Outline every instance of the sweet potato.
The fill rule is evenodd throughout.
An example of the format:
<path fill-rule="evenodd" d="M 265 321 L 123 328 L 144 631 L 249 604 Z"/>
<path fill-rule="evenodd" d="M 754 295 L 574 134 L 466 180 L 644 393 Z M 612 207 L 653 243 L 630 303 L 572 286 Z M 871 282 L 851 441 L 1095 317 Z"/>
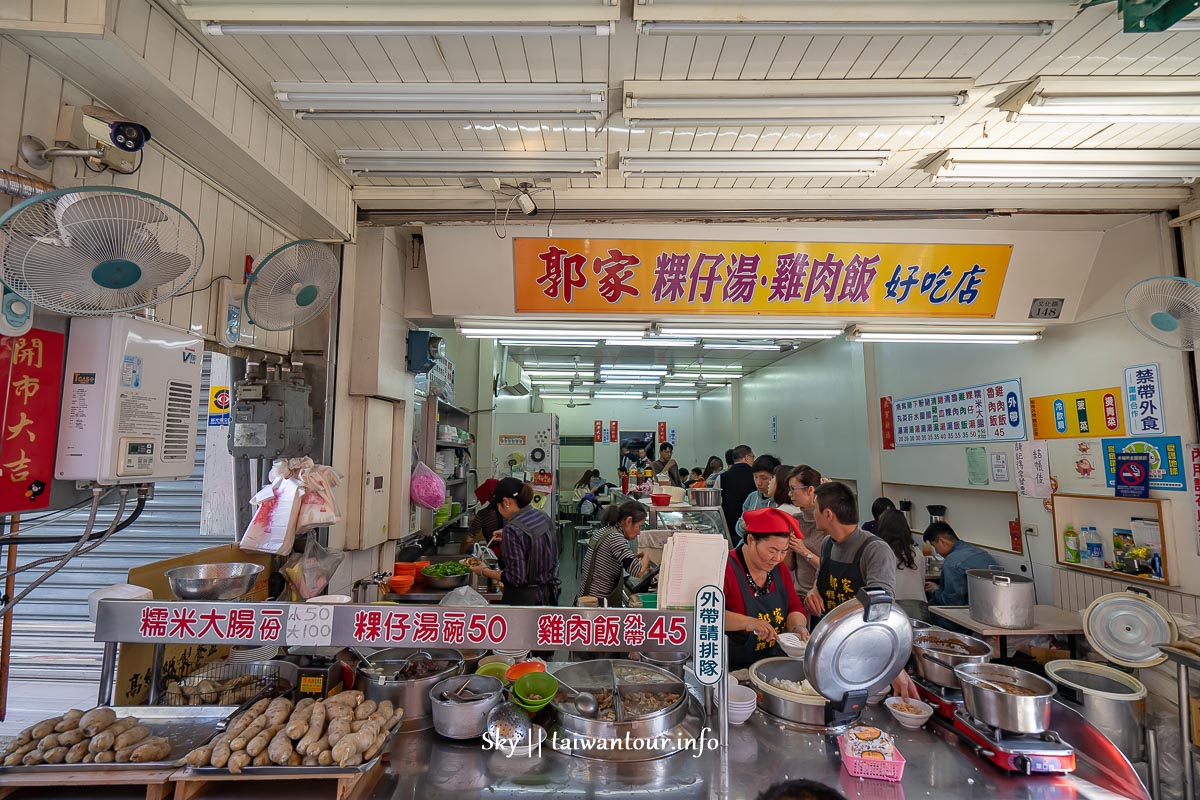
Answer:
<path fill-rule="evenodd" d="M 138 743 L 132 753 L 130 760 L 134 763 L 142 763 L 165 760 L 170 754 L 172 749 L 170 741 L 163 737 L 151 737 Z"/>
<path fill-rule="evenodd" d="M 363 754 L 363 761 L 369 761 L 377 755 L 382 749 L 387 738 L 387 733 L 380 730 L 372 744 Z"/>
<path fill-rule="evenodd" d="M 84 736 L 82 731 L 77 727 L 59 734 L 57 733 L 59 744 L 71 747 L 79 743 L 88 738 Z"/>
<path fill-rule="evenodd" d="M 208 744 L 197 748 L 188 753 L 185 759 L 187 765 L 193 767 L 208 767 L 211 761 L 214 747 L 214 744 Z"/>
<path fill-rule="evenodd" d="M 39 749 L 34 749 L 26 754 L 23 758 L 21 763 L 25 766 L 31 766 L 44 763 L 44 753 Z"/>
<path fill-rule="evenodd" d="M 286 729 L 281 728 L 273 737 L 269 743 L 268 752 L 271 761 L 281 766 L 286 765 L 296 753 L 293 747 L 292 740 L 286 735 Z"/>
<path fill-rule="evenodd" d="M 62 764 L 68 752 L 69 748 L 60 746 L 45 752 L 45 762 L 48 764 Z"/>
<path fill-rule="evenodd" d="M 301 766 L 319 766 L 319 761 L 317 756 L 306 756 L 302 758 Z"/>
<path fill-rule="evenodd" d="M 89 747 L 89 751 L 93 753 L 99 753 L 105 751 L 114 749 L 116 735 L 111 730 L 107 729 L 98 733 L 90 740 Z"/>
<path fill-rule="evenodd" d="M 39 748 L 47 752 L 59 746 L 60 746 L 59 735 L 54 733 L 51 733 L 41 739 L 38 743 Z"/>
<path fill-rule="evenodd" d="M 56 725 L 61 721 L 62 717 L 60 716 L 40 722 L 30 730 L 31 740 L 40 740 L 54 732 Z M 112 717 L 115 719 L 115 712 Z"/>
<path fill-rule="evenodd" d="M 18 749 L 28 744 L 32 741 L 32 731 L 36 725 L 31 725 L 20 732 L 7 746 L 5 752 L 5 756 L 10 755 Z"/>
<path fill-rule="evenodd" d="M 212 752 L 211 761 L 211 766 L 219 768 L 225 768 L 232 755 L 231 743 L 227 740 L 216 743 Z"/>
<path fill-rule="evenodd" d="M 85 755 L 83 759 L 80 763 L 88 764 L 93 763 L 95 759 L 95 755 L 89 752 L 89 753 Z"/>
<path fill-rule="evenodd" d="M 376 709 L 378 704 L 372 700 L 368 700 L 358 705 L 355 709 L 355 719 L 360 720 L 366 720 Z"/>
<path fill-rule="evenodd" d="M 62 719 L 55 727 L 55 732 L 62 733 L 77 728 L 78 724 L 84 713 L 81 709 L 70 709 L 62 715 Z"/>
<path fill-rule="evenodd" d="M 354 719 L 354 708 L 344 703 L 338 704 L 326 704 L 326 713 L 327 719 L 345 719 L 351 721 Z"/>
<path fill-rule="evenodd" d="M 291 701 L 284 698 L 276 698 L 268 708 L 266 714 L 268 721 L 268 726 L 273 727 L 279 725 L 286 725 L 293 708 L 294 707 Z"/>
<path fill-rule="evenodd" d="M 342 718 L 331 720 L 328 727 L 327 736 L 330 746 L 336 745 L 344 736 L 351 732 L 352 724 L 350 720 Z"/>
<path fill-rule="evenodd" d="M 37 749 L 37 744 L 33 742 L 29 742 L 6 755 L 3 764 L 6 767 L 18 766 L 22 764 L 24 757 L 29 753 Z"/>
<path fill-rule="evenodd" d="M 119 750 L 131 746 L 147 738 L 151 732 L 146 726 L 138 725 L 123 732 L 115 738 L 114 747 Z"/>
<path fill-rule="evenodd" d="M 91 753 L 94 757 L 94 763 L 115 763 L 115 751 L 109 750 L 108 750 L 97 753 Z"/>
<path fill-rule="evenodd" d="M 312 714 L 316 704 L 312 698 L 305 698 L 299 702 L 290 717 L 286 726 L 287 736 L 293 740 L 300 740 L 308 730 Z"/>
<path fill-rule="evenodd" d="M 299 754 L 294 751 L 292 752 L 288 759 L 286 766 L 292 767 L 301 766 L 303 763 L 303 758 Z"/>
<path fill-rule="evenodd" d="M 111 708 L 101 707 L 87 712 L 78 720 L 78 726 L 88 736 L 94 736 L 98 733 L 117 721 L 117 715 Z"/>
<path fill-rule="evenodd" d="M 334 762 L 333 763 L 332 751 L 328 749 L 321 751 L 318 755 L 318 764 L 321 766 L 332 766 Z"/>
<path fill-rule="evenodd" d="M 303 752 L 299 751 L 299 746 L 297 746 L 297 752 L 301 752 L 301 755 L 318 754 L 323 750 L 328 750 L 331 746 L 327 738 L 323 737 L 308 745 L 307 750 Z"/>
<path fill-rule="evenodd" d="M 69 749 L 65 759 L 65 763 L 73 764 L 82 762 L 85 756 L 89 754 L 88 747 L 88 740 L 80 740 Z"/>
<path fill-rule="evenodd" d="M 333 748 L 333 759 L 339 766 L 348 767 L 355 756 L 360 756 L 373 744 L 378 731 L 377 727 L 373 725 L 367 725 L 357 732 L 353 732 L 342 737 Z"/>
<path fill-rule="evenodd" d="M 228 769 L 231 774 L 240 774 L 243 768 L 251 764 L 253 759 L 249 754 L 244 751 L 238 751 L 231 756 L 228 763 Z"/>
<path fill-rule="evenodd" d="M 326 721 L 326 703 L 317 702 L 312 708 L 307 731 L 296 746 L 296 751 L 306 755 L 308 747 L 322 736 Z"/>
<path fill-rule="evenodd" d="M 236 751 L 241 751 L 245 749 L 249 742 L 266 728 L 269 723 L 265 714 L 256 718 L 242 733 L 231 740 L 231 748 Z"/>
<path fill-rule="evenodd" d="M 267 749 L 269 744 L 279 732 L 284 729 L 282 725 L 277 725 L 266 728 L 254 737 L 251 741 L 247 743 L 246 752 L 252 756 L 256 756 L 263 751 Z"/>
<path fill-rule="evenodd" d="M 254 757 L 249 766 L 261 767 L 259 766 L 272 766 L 273 764 L 271 761 L 267 750 L 264 750 Z"/>

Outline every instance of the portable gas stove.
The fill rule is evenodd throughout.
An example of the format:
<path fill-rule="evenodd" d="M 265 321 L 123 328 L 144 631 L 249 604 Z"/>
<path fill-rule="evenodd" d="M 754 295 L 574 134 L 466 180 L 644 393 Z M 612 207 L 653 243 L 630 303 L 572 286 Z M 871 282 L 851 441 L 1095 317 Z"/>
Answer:
<path fill-rule="evenodd" d="M 1040 734 L 1018 734 L 1001 731 L 972 718 L 962 709 L 953 716 L 953 727 L 956 733 L 973 745 L 977 753 L 1003 769 L 1026 774 L 1039 773 L 1068 773 L 1074 771 L 1076 764 L 1075 750 L 1051 730 Z"/>
<path fill-rule="evenodd" d="M 912 679 L 916 685 L 920 698 L 934 709 L 936 715 L 948 720 L 953 719 L 955 715 L 963 706 L 963 694 L 961 690 L 943 687 L 921 678 L 915 677 Z"/>

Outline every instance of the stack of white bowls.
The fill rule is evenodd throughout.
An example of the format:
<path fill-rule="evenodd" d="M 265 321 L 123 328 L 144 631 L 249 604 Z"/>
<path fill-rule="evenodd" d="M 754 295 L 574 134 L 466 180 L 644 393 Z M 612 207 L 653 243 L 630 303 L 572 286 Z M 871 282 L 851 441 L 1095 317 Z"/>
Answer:
<path fill-rule="evenodd" d="M 226 663 L 248 663 L 269 660 L 277 656 L 280 647 L 274 645 L 263 645 L 259 646 L 233 646 Z"/>
<path fill-rule="evenodd" d="M 753 714 L 757 705 L 757 696 L 754 690 L 740 685 L 731 680 L 729 684 L 728 695 L 728 714 L 730 724 L 741 725 Z"/>
<path fill-rule="evenodd" d="M 518 650 L 494 649 L 492 654 L 510 659 L 512 663 L 516 663 L 520 661 L 525 660 L 529 657 L 531 651 L 527 649 Z"/>

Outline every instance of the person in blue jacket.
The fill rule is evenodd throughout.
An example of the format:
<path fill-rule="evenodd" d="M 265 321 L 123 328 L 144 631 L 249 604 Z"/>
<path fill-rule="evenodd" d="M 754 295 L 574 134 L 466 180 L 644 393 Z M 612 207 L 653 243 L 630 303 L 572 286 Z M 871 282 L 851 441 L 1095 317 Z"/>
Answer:
<path fill-rule="evenodd" d="M 934 522 L 924 531 L 923 538 L 944 561 L 942 568 L 940 583 L 926 582 L 925 587 L 929 597 L 929 604 L 941 606 L 962 606 L 968 604 L 968 590 L 967 571 L 973 569 L 995 569 L 999 566 L 987 551 L 975 545 L 960 540 L 952 527 L 944 522 Z"/>

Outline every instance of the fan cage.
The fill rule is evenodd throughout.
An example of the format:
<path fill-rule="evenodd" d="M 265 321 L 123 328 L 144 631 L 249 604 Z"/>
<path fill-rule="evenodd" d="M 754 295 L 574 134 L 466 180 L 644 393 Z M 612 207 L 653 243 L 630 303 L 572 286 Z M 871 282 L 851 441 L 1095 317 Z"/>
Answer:
<path fill-rule="evenodd" d="M 247 281 L 243 304 L 248 322 L 261 329 L 275 331 L 292 329 L 315 319 L 331 302 L 340 278 L 340 260 L 331 247 L 315 240 L 306 239 L 287 242 L 264 256 Z"/>
<path fill-rule="evenodd" d="M 1179 350 L 1194 351 L 1200 338 L 1200 282 L 1177 276 L 1158 276 L 1138 281 L 1127 293 L 1124 301 L 1127 318 L 1136 330 L 1147 338 L 1164 346 Z"/>
<path fill-rule="evenodd" d="M 133 311 L 154 305 L 181 293 L 197 275 L 204 261 L 204 241 L 196 224 L 181 208 L 159 197 L 133 189 L 109 186 L 80 186 L 49 191 L 26 199 L 0 215 L 0 277 L 12 291 L 40 308 L 75 316 L 98 316 Z"/>

